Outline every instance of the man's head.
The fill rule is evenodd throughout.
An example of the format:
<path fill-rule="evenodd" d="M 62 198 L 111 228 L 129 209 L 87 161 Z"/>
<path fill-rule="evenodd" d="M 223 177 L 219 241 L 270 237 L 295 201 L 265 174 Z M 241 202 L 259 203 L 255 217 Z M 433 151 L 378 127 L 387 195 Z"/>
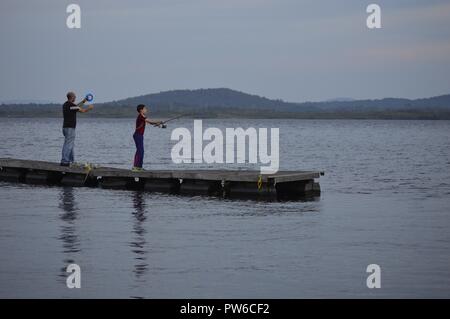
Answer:
<path fill-rule="evenodd" d="M 75 103 L 76 96 L 74 92 L 68 92 L 66 96 L 67 96 L 67 99 L 68 101 L 73 103 L 74 101 Z"/>
<path fill-rule="evenodd" d="M 141 114 L 144 114 L 144 116 L 147 112 L 147 107 L 143 104 L 139 104 L 137 107 L 137 112 Z"/>

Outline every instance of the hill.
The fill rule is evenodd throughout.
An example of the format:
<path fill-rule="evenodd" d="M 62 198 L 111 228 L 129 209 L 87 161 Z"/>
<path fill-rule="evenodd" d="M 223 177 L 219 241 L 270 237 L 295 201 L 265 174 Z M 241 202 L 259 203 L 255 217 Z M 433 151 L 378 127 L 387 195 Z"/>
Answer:
<path fill-rule="evenodd" d="M 139 96 L 111 102 L 96 104 L 95 112 L 89 113 L 88 116 L 125 117 L 134 117 L 136 104 L 148 104 L 155 116 L 166 116 L 187 113 L 194 117 L 242 117 L 255 118 L 259 117 L 270 118 L 352 118 L 363 119 L 367 118 L 392 119 L 450 119 L 450 95 L 445 95 L 428 98 L 417 99 L 387 98 L 375 100 L 354 100 L 347 98 L 321 102 L 311 102 L 295 103 L 272 99 L 225 88 L 217 88 L 213 89 L 181 90 L 167 91 Z M 9 117 L 26 116 L 30 117 L 43 116 L 61 116 L 61 104 L 1 104 L 0 109 L 0 117 Z"/>

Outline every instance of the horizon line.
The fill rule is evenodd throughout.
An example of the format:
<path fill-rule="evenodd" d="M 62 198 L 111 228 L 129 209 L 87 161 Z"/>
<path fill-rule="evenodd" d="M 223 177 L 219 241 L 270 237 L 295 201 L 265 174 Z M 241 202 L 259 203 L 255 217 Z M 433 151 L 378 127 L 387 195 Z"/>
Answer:
<path fill-rule="evenodd" d="M 245 92 L 240 90 L 226 87 L 213 87 L 209 88 L 185 89 L 173 89 L 150 93 L 143 94 L 139 95 L 131 96 L 119 99 L 102 102 L 95 102 L 92 104 L 100 104 L 115 103 L 123 100 L 137 98 L 145 96 L 176 91 L 189 91 L 212 90 L 219 90 L 223 89 L 258 97 L 267 99 L 273 101 L 280 101 L 284 103 L 300 104 L 311 103 L 329 103 L 338 102 L 342 103 L 360 101 L 376 101 L 388 99 L 402 99 L 411 101 L 425 99 L 434 98 L 443 96 L 450 95 L 450 93 L 447 93 L 431 96 L 417 98 L 395 97 L 390 96 L 379 98 L 363 98 L 357 99 L 350 97 L 339 97 L 331 98 L 324 100 L 307 100 L 300 102 L 296 102 L 284 100 L 280 98 L 272 98 L 265 96 L 252 93 Z M 41 104 L 43 105 L 48 104 L 60 104 L 61 102 L 50 101 L 46 102 L 40 100 L 36 100 L 36 102 L 11 102 L 16 100 L 10 99 L 10 101 L 6 100 L 4 101 L 0 100 L 0 105 L 12 105 Z M 32 99 L 24 99 L 24 101 L 32 101 Z M 340 99 L 349 99 L 347 100 L 337 101 Z M 16 101 L 21 101 L 19 99 Z"/>

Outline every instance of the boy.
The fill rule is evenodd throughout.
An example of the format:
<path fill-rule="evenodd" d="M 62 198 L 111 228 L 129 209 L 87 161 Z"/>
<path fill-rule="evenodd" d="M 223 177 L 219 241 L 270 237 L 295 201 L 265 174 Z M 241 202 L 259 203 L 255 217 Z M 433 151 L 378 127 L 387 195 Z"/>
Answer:
<path fill-rule="evenodd" d="M 134 165 L 132 169 L 134 171 L 143 171 L 142 165 L 143 167 L 144 145 L 143 140 L 145 129 L 146 123 L 151 124 L 155 126 L 159 126 L 163 123 L 160 121 L 152 121 L 146 118 L 147 110 L 146 106 L 140 103 L 137 107 L 138 116 L 136 120 L 136 128 L 133 136 L 136 146 L 136 151 L 134 159 Z"/>

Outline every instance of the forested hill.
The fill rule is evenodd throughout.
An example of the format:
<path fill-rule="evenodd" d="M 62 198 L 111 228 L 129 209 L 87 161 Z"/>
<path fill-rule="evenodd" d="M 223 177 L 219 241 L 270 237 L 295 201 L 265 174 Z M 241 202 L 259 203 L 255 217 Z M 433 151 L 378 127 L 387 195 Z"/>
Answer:
<path fill-rule="evenodd" d="M 135 116 L 135 106 L 142 103 L 150 106 L 152 113 L 156 116 L 166 116 L 187 113 L 195 117 L 244 117 L 253 118 L 257 117 L 274 118 L 350 118 L 423 119 L 450 119 L 450 95 L 444 95 L 435 97 L 411 100 L 398 98 L 389 98 L 374 100 L 340 100 L 321 102 L 309 102 L 297 103 L 271 99 L 224 88 L 215 89 L 175 90 L 149 94 L 95 105 L 95 110 L 87 116 L 131 117 Z M 44 116 L 48 117 L 61 116 L 61 104 L 29 104 L 0 104 L 0 117 L 7 117 L 25 116 L 29 117 Z"/>
<path fill-rule="evenodd" d="M 179 90 L 174 90 L 128 98 L 123 100 L 115 101 L 110 103 L 121 105 L 131 105 L 144 104 L 159 107 L 163 106 L 171 108 L 176 108 L 191 107 L 203 109 L 216 107 L 221 108 L 260 109 L 271 109 L 275 110 L 279 107 L 294 105 L 294 103 L 287 103 L 281 100 L 274 100 L 229 89 L 223 88 L 215 89 Z"/>

